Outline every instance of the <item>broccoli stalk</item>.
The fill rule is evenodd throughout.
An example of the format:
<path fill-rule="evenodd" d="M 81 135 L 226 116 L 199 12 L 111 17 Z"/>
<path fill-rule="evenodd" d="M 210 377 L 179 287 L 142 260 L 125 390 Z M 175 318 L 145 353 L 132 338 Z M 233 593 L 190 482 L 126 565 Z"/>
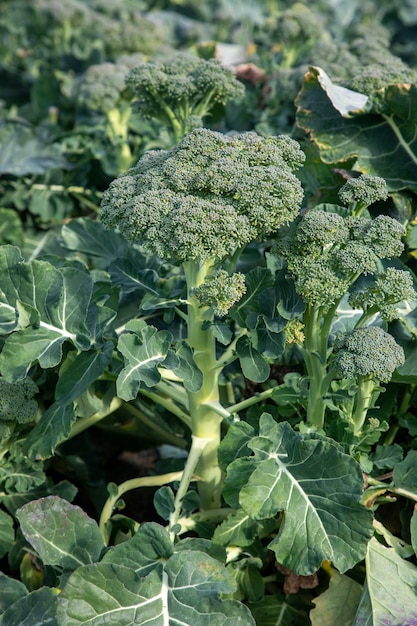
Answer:
<path fill-rule="evenodd" d="M 330 384 L 335 377 L 335 371 L 332 365 L 333 351 L 330 338 L 340 304 L 345 295 L 351 292 L 349 299 L 350 305 L 362 308 L 363 313 L 357 322 L 357 327 L 365 326 L 378 313 L 385 322 L 399 317 L 398 306 L 402 301 L 414 299 L 415 295 L 411 273 L 393 268 L 383 269 L 381 261 L 399 256 L 403 249 L 402 237 L 405 233 L 404 227 L 395 219 L 381 215 L 373 219 L 360 216 L 371 203 L 386 197 L 386 187 L 383 179 L 371 180 L 367 176 L 349 181 L 341 190 L 340 197 L 351 209 L 349 213 L 334 205 L 335 213 L 318 207 L 304 215 L 288 227 L 282 229 L 274 247 L 275 252 L 284 257 L 297 292 L 305 302 L 306 306 L 302 321 L 304 325 L 304 339 L 300 345 L 309 381 L 307 408 L 307 422 L 317 428 L 322 429 L 324 424 L 326 405 Z M 361 379 L 355 423 L 363 423 L 362 417 L 368 406 L 372 395 L 371 385 L 366 377 Z M 368 274 L 375 277 L 372 284 L 361 291 L 355 291 L 355 284 L 358 278 Z"/>
<path fill-rule="evenodd" d="M 178 310 L 187 327 L 187 340 L 193 354 L 194 362 L 201 372 L 202 384 L 198 390 L 190 390 L 179 381 L 171 385 L 155 385 L 156 392 L 151 392 L 154 400 L 163 402 L 167 395 L 174 404 L 185 395 L 188 400 L 181 405 L 188 411 L 185 421 L 191 428 L 192 446 L 177 497 L 176 513 L 170 523 L 174 527 L 179 507 L 178 500 L 187 488 L 194 472 L 197 476 L 202 509 L 219 507 L 222 487 L 222 476 L 217 459 L 222 417 L 229 414 L 220 406 L 219 377 L 228 360 L 216 353 L 217 346 L 212 322 L 216 313 L 223 315 L 245 291 L 241 274 L 229 274 L 230 266 L 235 264 L 240 252 L 251 242 L 264 239 L 297 216 L 303 195 L 300 183 L 292 172 L 303 163 L 304 156 L 297 143 L 288 137 L 261 138 L 253 132 L 230 137 L 205 129 L 195 129 L 176 146 L 166 151 L 151 151 L 145 154 L 135 167 L 114 181 L 103 195 L 101 220 L 106 228 L 117 228 L 130 243 L 140 243 L 148 251 L 183 268 L 186 285 L 186 310 Z"/>

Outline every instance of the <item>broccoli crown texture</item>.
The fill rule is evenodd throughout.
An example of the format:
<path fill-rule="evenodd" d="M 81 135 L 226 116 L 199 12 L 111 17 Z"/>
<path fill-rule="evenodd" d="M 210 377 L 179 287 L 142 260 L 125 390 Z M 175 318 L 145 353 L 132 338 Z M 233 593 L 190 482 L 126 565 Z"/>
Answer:
<path fill-rule="evenodd" d="M 338 214 L 318 209 L 309 212 L 288 226 L 281 229 L 273 248 L 274 252 L 284 257 L 294 281 L 297 292 L 307 303 L 316 306 L 331 306 L 346 294 L 353 283 L 362 274 L 375 274 L 378 270 L 380 260 L 400 256 L 404 246 L 401 239 L 405 233 L 404 227 L 395 219 L 380 215 L 374 219 L 352 216 L 344 217 Z"/>
<path fill-rule="evenodd" d="M 376 325 L 356 329 L 336 340 L 335 345 L 336 354 L 335 359 L 336 368 L 343 378 L 352 379 L 365 378 L 383 382 L 389 382 L 396 368 L 403 364 L 405 359 L 403 348 L 399 346 L 392 336 Z"/>
<path fill-rule="evenodd" d="M 34 420 L 36 416 L 38 408 L 37 402 L 33 399 L 38 391 L 38 387 L 30 377 L 15 383 L 10 383 L 0 377 L 0 421 L 7 422 L 16 422 L 19 424 L 27 424 Z"/>
<path fill-rule="evenodd" d="M 154 118 L 164 119 L 167 113 L 167 107 L 182 117 L 188 117 L 192 115 L 203 117 L 208 113 L 214 103 L 224 104 L 231 99 L 244 96 L 244 87 L 237 79 L 234 71 L 224 66 L 218 61 L 213 59 L 207 60 L 188 54 L 179 54 L 164 62 L 149 62 L 132 69 L 126 79 L 126 84 L 135 93 L 136 99 L 132 107 L 143 115 Z"/>
<path fill-rule="evenodd" d="M 378 96 L 378 92 L 383 92 L 383 90 L 392 85 L 404 83 L 417 83 L 417 70 L 410 68 L 399 59 L 395 57 L 384 57 L 387 62 L 367 65 L 357 70 L 354 77 L 342 83 L 348 88 L 369 96 Z"/>
<path fill-rule="evenodd" d="M 376 202 L 388 199 L 388 190 L 386 182 L 383 178 L 375 176 L 366 175 L 362 175 L 357 178 L 352 178 L 345 183 L 339 191 L 339 197 L 343 204 L 354 209 L 366 208 Z"/>
<path fill-rule="evenodd" d="M 132 243 L 139 242 L 150 252 L 164 259 L 182 262 L 193 259 L 201 262 L 221 260 L 249 242 L 266 237 L 297 216 L 303 196 L 301 184 L 292 171 L 303 164 L 304 155 L 295 141 L 285 136 L 263 138 L 251 132 L 230 137 L 207 129 L 196 129 L 190 133 L 176 146 L 167 151 L 150 151 L 141 158 L 136 166 L 114 181 L 103 195 L 100 218 L 106 228 L 118 228 L 124 237 Z"/>
<path fill-rule="evenodd" d="M 373 283 L 361 291 L 352 293 L 349 297 L 349 303 L 354 308 L 360 308 L 365 311 L 370 310 L 377 310 L 385 321 L 391 321 L 399 317 L 398 305 L 402 302 L 416 300 L 417 294 L 414 288 L 412 274 L 408 271 L 397 269 L 393 267 L 389 267 L 381 274 L 374 279 Z"/>
<path fill-rule="evenodd" d="M 209 306 L 213 308 L 215 314 L 221 317 L 227 314 L 231 307 L 246 293 L 245 276 L 241 273 L 235 273 L 230 276 L 226 270 L 218 270 L 209 275 L 204 283 L 195 289 L 195 295 L 200 302 L 202 306 Z"/>

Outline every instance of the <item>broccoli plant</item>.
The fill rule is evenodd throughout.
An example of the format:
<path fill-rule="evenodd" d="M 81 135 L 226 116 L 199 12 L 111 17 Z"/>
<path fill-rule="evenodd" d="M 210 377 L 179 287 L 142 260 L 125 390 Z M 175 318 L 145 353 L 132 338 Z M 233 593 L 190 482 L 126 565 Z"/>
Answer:
<path fill-rule="evenodd" d="M 244 87 L 237 79 L 233 70 L 226 67 L 214 59 L 207 60 L 188 54 L 178 54 L 164 62 L 149 62 L 132 69 L 126 79 L 127 86 L 133 90 L 136 98 L 133 105 L 134 110 L 142 116 L 159 120 L 168 131 L 172 144 L 177 143 L 187 132 L 201 125 L 204 119 L 211 115 L 216 105 L 223 105 L 233 99 L 243 97 Z"/>
<path fill-rule="evenodd" d="M 125 79 L 130 69 L 143 61 L 140 55 L 123 56 L 115 63 L 107 62 L 90 66 L 84 73 L 75 80 L 72 90 L 72 98 L 76 107 L 78 124 L 76 129 L 78 133 L 83 132 L 87 133 L 95 139 L 90 148 L 93 152 L 104 164 L 105 171 L 110 175 L 117 175 L 130 167 L 136 159 L 132 149 L 135 138 L 131 131 L 130 125 L 132 109 L 133 92 L 126 86 Z M 96 144 L 100 140 L 104 147 Z M 110 149 L 104 145 L 110 143 Z"/>
<path fill-rule="evenodd" d="M 296 142 L 285 136 L 264 139 L 251 132 L 230 138 L 214 131 L 195 129 L 176 146 L 167 151 L 150 151 L 124 175 L 115 180 L 104 194 L 100 217 L 106 228 L 116 228 L 131 243 L 140 242 L 146 250 L 181 266 L 185 275 L 186 293 L 178 312 L 187 326 L 186 339 L 197 374 L 194 383 L 200 378 L 198 386 L 189 384 L 182 402 L 188 410 L 193 441 L 183 485 L 178 493 L 179 503 L 194 472 L 199 476 L 199 488 L 203 508 L 217 508 L 220 504 L 222 481 L 217 459 L 222 411 L 219 406 L 219 376 L 228 360 L 216 354 L 216 339 L 212 324 L 215 313 L 224 315 L 246 291 L 242 274 L 233 270 L 241 252 L 250 242 L 264 239 L 297 216 L 303 195 L 301 186 L 293 171 L 302 164 L 304 156 Z M 127 337 L 122 335 L 119 345 L 128 363 L 130 351 L 126 345 Z M 172 525 L 177 522 L 178 511 L 176 507 Z M 122 396 L 126 397 L 126 389 L 120 389 Z"/>
<path fill-rule="evenodd" d="M 323 429 L 331 382 L 338 376 L 360 383 L 355 412 L 349 415 L 355 435 L 359 434 L 374 391 L 380 382 L 389 382 L 394 371 L 404 360 L 404 353 L 392 337 L 379 328 L 367 326 L 377 318 L 385 324 L 400 317 L 400 305 L 405 301 L 414 301 L 416 296 L 411 272 L 386 265 L 387 261 L 399 257 L 404 249 L 405 228 L 395 218 L 379 215 L 373 219 L 364 213 L 370 205 L 387 197 L 387 188 L 384 179 L 364 175 L 350 180 L 339 191 L 340 200 L 349 208 L 332 205 L 319 205 L 281 230 L 274 246 L 274 252 L 284 258 L 288 274 L 294 282 L 295 290 L 306 305 L 302 316 L 303 334 L 299 341 L 309 381 L 307 405 L 307 422 L 317 428 Z M 332 345 L 332 338 L 337 331 L 338 309 L 347 295 L 350 306 L 358 310 L 353 323 L 354 333 L 340 336 Z"/>

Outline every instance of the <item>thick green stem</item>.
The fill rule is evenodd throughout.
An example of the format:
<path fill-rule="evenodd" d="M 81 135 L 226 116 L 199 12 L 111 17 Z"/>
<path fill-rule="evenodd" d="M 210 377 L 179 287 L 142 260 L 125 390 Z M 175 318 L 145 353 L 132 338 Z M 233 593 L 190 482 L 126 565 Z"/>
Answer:
<path fill-rule="evenodd" d="M 372 379 L 363 378 L 358 381 L 358 391 L 356 397 L 354 412 L 352 416 L 354 428 L 354 434 L 359 435 L 366 418 L 368 410 L 371 406 L 376 386 Z"/>
<path fill-rule="evenodd" d="M 325 341 L 322 334 L 320 311 L 319 307 L 314 307 L 308 306 L 304 315 L 305 335 L 303 354 L 306 368 L 309 379 L 309 389 L 307 411 L 307 422 L 314 426 L 321 429 L 324 424 L 325 408 L 324 397 L 328 391 L 327 362 L 326 363 L 327 342 L 328 334 Z"/>
<path fill-rule="evenodd" d="M 200 496 L 202 509 L 219 508 L 221 499 L 222 474 L 218 464 L 217 454 L 220 443 L 220 426 L 222 419 L 211 405 L 219 403 L 219 390 L 218 377 L 219 373 L 215 366 L 216 361 L 215 338 L 209 327 L 204 329 L 203 325 L 210 313 L 208 307 L 202 307 L 193 294 L 194 290 L 203 283 L 210 269 L 210 265 L 189 261 L 184 264 L 188 293 L 188 342 L 193 351 L 195 362 L 203 374 L 203 382 L 200 390 L 196 392 L 188 392 L 192 431 L 194 437 L 204 440 L 208 440 L 196 467 L 196 473 L 199 477 L 198 488 Z"/>

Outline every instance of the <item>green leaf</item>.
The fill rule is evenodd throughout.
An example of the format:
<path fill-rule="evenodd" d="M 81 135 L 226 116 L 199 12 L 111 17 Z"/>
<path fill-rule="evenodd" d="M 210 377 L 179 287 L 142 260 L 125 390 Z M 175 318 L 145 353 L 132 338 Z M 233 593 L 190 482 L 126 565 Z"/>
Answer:
<path fill-rule="evenodd" d="M 0 586 L 1 590 L 0 599 L 0 616 L 19 599 L 27 595 L 28 593 L 27 589 L 23 583 L 15 579 L 10 578 L 0 571 Z M 1 618 L 0 623 L 2 624 Z"/>
<path fill-rule="evenodd" d="M 253 345 L 251 341 L 247 336 L 243 336 L 237 341 L 236 348 L 242 370 L 245 377 L 254 382 L 264 382 L 268 378 L 270 371 L 270 366 L 257 349 Z"/>
<path fill-rule="evenodd" d="M 231 315 L 236 319 L 241 326 L 246 327 L 246 320 L 250 312 L 260 313 L 259 298 L 261 293 L 266 290 L 274 287 L 274 277 L 269 269 L 265 268 L 255 268 L 246 274 L 245 279 L 246 289 L 247 289 L 246 293 L 233 308 L 231 311 Z"/>
<path fill-rule="evenodd" d="M 250 450 L 247 445 L 254 436 L 255 434 L 254 428 L 247 422 L 241 422 L 233 423 L 229 428 L 221 442 L 218 453 L 218 458 L 219 464 L 222 470 L 225 471 L 228 465 L 234 460 L 240 457 L 244 457 L 250 455 Z"/>
<path fill-rule="evenodd" d="M 135 292 L 136 297 L 143 297 L 144 294 L 150 294 L 158 298 L 161 296 L 160 291 L 157 287 L 159 276 L 153 269 L 141 269 L 129 259 L 115 259 L 108 268 L 112 278 L 113 284 L 120 286 L 125 294 L 129 294 Z"/>
<path fill-rule="evenodd" d="M 58 626 L 58 622 L 56 618 L 56 605 L 58 590 L 44 587 L 20 598 L 7 610 L 3 614 L 1 618 L 1 626 L 39 626 Z"/>
<path fill-rule="evenodd" d="M 44 563 L 48 565 L 53 565 L 71 571 L 82 565 L 98 561 L 103 547 L 103 538 L 96 522 L 90 518 L 78 507 L 56 496 L 49 496 L 28 503 L 19 509 L 16 514 L 25 537 L 38 553 Z"/>
<path fill-rule="evenodd" d="M 332 570 L 332 574 L 328 589 L 318 597 L 312 600 L 315 607 L 310 613 L 311 626 L 351 626 L 357 610 L 361 596 L 362 590 L 361 585 L 352 579 L 345 575 L 339 574 L 336 570 Z"/>
<path fill-rule="evenodd" d="M 251 545 L 257 536 L 258 532 L 262 525 L 252 519 L 249 515 L 242 510 L 240 510 L 230 515 L 220 524 L 216 528 L 212 540 L 224 546 L 233 545 L 244 547 Z"/>
<path fill-rule="evenodd" d="M 153 502 L 155 509 L 157 513 L 161 518 L 165 520 L 169 520 L 170 516 L 175 510 L 175 501 L 174 494 L 171 488 L 167 486 L 164 486 L 157 490 L 154 496 Z"/>
<path fill-rule="evenodd" d="M 0 559 L 9 551 L 13 544 L 15 535 L 14 530 L 14 523 L 12 518 L 7 513 L 0 509 Z"/>
<path fill-rule="evenodd" d="M 158 370 L 158 365 L 164 361 L 168 353 L 173 336 L 167 331 L 159 331 L 153 327 L 145 325 L 141 327 L 134 333 L 127 332 L 119 337 L 118 348 L 125 358 L 125 367 L 120 373 L 117 380 L 117 391 L 120 398 L 127 401 L 136 398 L 139 389 L 142 382 L 151 387 L 160 382 L 161 376 Z M 126 326 L 127 330 L 132 326 Z"/>
<path fill-rule="evenodd" d="M 240 489 L 239 501 L 244 511 L 256 520 L 272 518 L 284 510 L 283 520 L 278 534 L 268 546 L 276 552 L 278 561 L 299 575 L 309 575 L 318 570 L 323 560 L 331 560 L 342 573 L 352 567 L 365 556 L 367 543 L 372 534 L 372 513 L 359 503 L 363 492 L 363 480 L 359 464 L 330 439 L 311 434 L 301 435 L 294 432 L 288 423 L 276 423 L 270 415 L 265 414 L 260 417 L 260 435 L 247 444 L 254 452 L 253 457 L 237 459 L 228 468 L 225 485 L 230 492 Z M 252 473 L 247 477 L 252 464 Z M 242 487 L 242 475 L 245 481 Z"/>
<path fill-rule="evenodd" d="M 23 229 L 21 221 L 17 212 L 12 209 L 0 208 L 0 245 L 8 244 L 19 245 L 23 242 Z"/>
<path fill-rule="evenodd" d="M 60 377 L 55 389 L 55 396 L 56 402 L 60 405 L 67 405 L 80 397 L 97 379 L 103 372 L 111 360 L 114 347 L 113 343 L 109 341 L 99 348 L 77 354 L 73 361 L 64 370 Z"/>
<path fill-rule="evenodd" d="M 387 548 L 380 544 L 376 539 L 372 539 L 369 543 L 366 561 L 367 585 L 353 626 L 360 626 L 365 623 L 374 626 L 380 625 L 389 626 L 400 626 L 417 624 L 417 569 L 415 565 L 402 559 L 392 548 Z M 362 618 L 367 606 L 366 596 L 369 595 L 369 603 L 372 609 L 372 619 L 366 622 Z"/>
<path fill-rule="evenodd" d="M 28 491 L 41 485 L 45 480 L 45 475 L 43 471 L 43 463 L 39 461 L 33 461 L 24 456 L 18 448 L 13 448 L 9 457 L 0 464 L 0 483 L 1 489 L 7 493 L 11 493 L 15 492 L 20 493 Z"/>
<path fill-rule="evenodd" d="M 385 470 L 394 468 L 398 463 L 402 461 L 404 453 L 403 448 L 398 444 L 393 444 L 391 445 L 377 445 L 375 452 L 371 455 L 371 459 L 375 467 L 381 470 L 385 469 Z"/>
<path fill-rule="evenodd" d="M 287 595 L 283 596 L 277 594 L 264 597 L 261 602 L 251 603 L 248 605 L 255 619 L 258 626 L 306 626 L 309 622 L 304 603 L 300 602 L 296 596 Z"/>
<path fill-rule="evenodd" d="M 52 168 L 60 168 L 65 167 L 66 163 L 64 158 L 59 153 L 59 147 L 57 144 L 53 145 L 46 145 L 40 141 L 29 127 L 21 124 L 13 123 L 0 125 L 0 175 L 9 174 L 20 177 L 30 174 L 42 174 Z"/>
<path fill-rule="evenodd" d="M 178 376 L 183 379 L 184 386 L 188 391 L 195 392 L 200 390 L 203 382 L 203 376 L 201 371 L 195 363 L 193 352 L 188 343 L 184 341 L 180 341 L 176 346 L 174 363 L 171 363 L 167 360 L 164 364 L 165 367 L 172 370 Z"/>
<path fill-rule="evenodd" d="M 402 84 L 392 85 L 378 92 L 378 101 L 375 105 L 365 96 L 334 85 L 324 71 L 317 67 L 311 67 L 298 98 L 297 122 L 318 146 L 322 160 L 327 163 L 336 163 L 356 159 L 355 169 L 363 173 L 380 176 L 386 180 L 390 190 L 417 189 L 417 135 L 416 131 L 417 117 L 417 86 L 412 84 Z"/>
<path fill-rule="evenodd" d="M 108 262 L 113 259 L 124 256 L 128 245 L 125 239 L 119 234 L 114 231 L 105 230 L 103 226 L 99 221 L 86 218 L 77 218 L 64 225 L 61 232 L 63 242 L 67 249 L 83 253 L 89 256 L 103 258 Z"/>
<path fill-rule="evenodd" d="M 50 458 L 54 453 L 56 446 L 66 440 L 76 419 L 73 403 L 63 406 L 53 403 L 47 410 L 25 439 L 23 446 L 23 450 L 28 457 L 35 460 L 44 460 Z"/>
<path fill-rule="evenodd" d="M 410 450 L 407 454 L 404 460 L 399 463 L 394 467 L 393 474 L 393 481 L 395 486 L 399 488 L 404 489 L 417 495 L 417 450 Z"/>
<path fill-rule="evenodd" d="M 100 563 L 79 568 L 69 579 L 58 599 L 58 617 L 60 626 L 76 626 L 87 623 L 98 626 L 107 622 L 121 626 L 153 624 L 157 626 L 168 626 L 172 624 L 195 626 L 254 626 L 254 622 L 248 609 L 237 601 L 220 599 L 220 594 L 232 592 L 234 588 L 232 579 L 223 565 L 201 552 L 186 551 L 172 555 L 165 563 L 163 562 L 146 577 L 141 577 L 133 570 L 127 567 L 110 563 Z"/>
<path fill-rule="evenodd" d="M 58 258 L 56 265 L 62 265 L 58 268 L 45 261 L 22 262 L 15 247 L 6 246 L 0 249 L 0 268 L 7 269 L 7 274 L 0 274 L 0 320 L 6 315 L 6 325 L 4 329 L 10 332 L 18 327 L 18 312 L 24 310 L 27 319 L 25 327 L 17 331 L 6 339 L 0 358 L 0 368 L 5 378 L 12 382 L 24 377 L 33 363 L 37 360 L 42 368 L 48 368 L 56 366 L 62 358 L 62 346 L 65 341 L 71 341 L 80 351 L 89 349 L 92 339 L 90 331 L 87 327 L 87 320 L 91 329 L 95 328 L 94 310 L 89 308 L 93 290 L 93 281 L 86 269 L 78 263 L 66 263 Z M 13 315 L 16 323 L 11 323 Z"/>

